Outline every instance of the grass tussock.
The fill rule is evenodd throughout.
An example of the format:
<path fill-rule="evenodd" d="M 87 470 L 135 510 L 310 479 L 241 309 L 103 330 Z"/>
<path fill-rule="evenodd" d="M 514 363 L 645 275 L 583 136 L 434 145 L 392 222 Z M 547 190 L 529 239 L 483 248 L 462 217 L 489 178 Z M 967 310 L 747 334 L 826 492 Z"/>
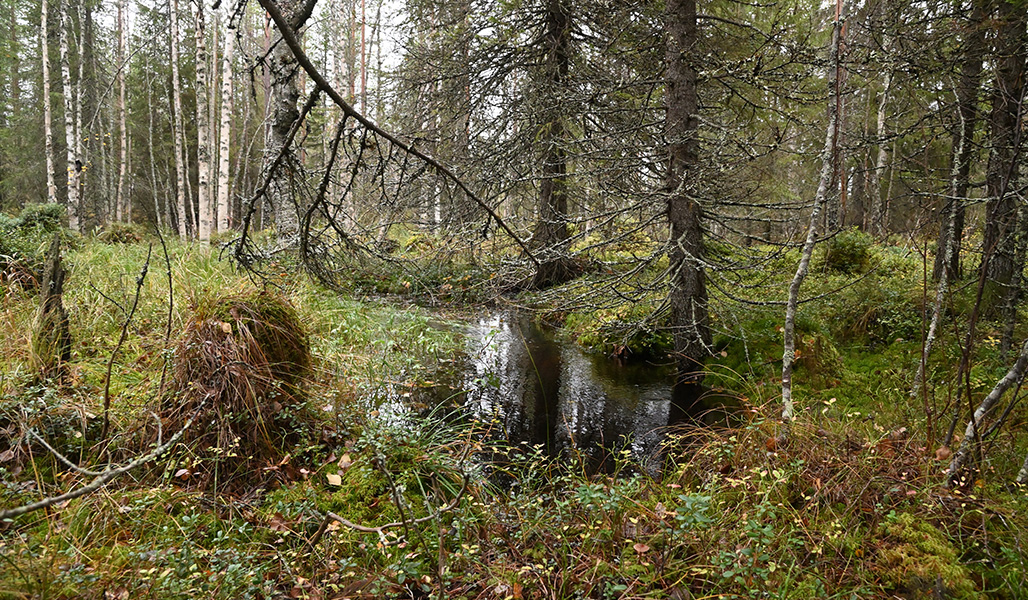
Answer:
<path fill-rule="evenodd" d="M 217 456 L 230 467 L 229 475 L 248 473 L 278 461 L 289 445 L 287 441 L 302 421 L 305 399 L 304 380 L 311 373 L 312 359 L 307 334 L 294 308 L 285 297 L 268 291 L 249 290 L 228 296 L 205 298 L 195 303 L 176 350 L 174 369 L 174 399 L 161 414 L 166 430 L 177 431 L 190 417 L 195 418 L 195 423 L 185 437 L 188 444 L 202 454 Z"/>

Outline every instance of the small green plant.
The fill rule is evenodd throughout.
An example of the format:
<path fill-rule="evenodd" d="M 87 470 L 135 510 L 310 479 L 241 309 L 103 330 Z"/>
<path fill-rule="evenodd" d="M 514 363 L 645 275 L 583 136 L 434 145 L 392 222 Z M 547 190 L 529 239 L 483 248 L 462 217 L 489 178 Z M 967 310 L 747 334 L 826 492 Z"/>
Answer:
<path fill-rule="evenodd" d="M 873 242 L 872 237 L 856 228 L 849 228 L 841 231 L 829 241 L 825 255 L 824 262 L 827 269 L 849 274 L 861 272 L 867 267 Z"/>

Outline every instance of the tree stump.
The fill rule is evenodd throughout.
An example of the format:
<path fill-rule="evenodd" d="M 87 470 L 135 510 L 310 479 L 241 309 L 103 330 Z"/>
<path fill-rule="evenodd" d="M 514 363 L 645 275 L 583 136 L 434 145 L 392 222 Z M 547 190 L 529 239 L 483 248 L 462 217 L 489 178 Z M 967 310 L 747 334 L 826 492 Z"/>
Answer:
<path fill-rule="evenodd" d="M 70 361 L 72 341 L 68 315 L 63 305 L 63 286 L 67 272 L 62 265 L 59 233 L 55 235 L 47 254 L 40 296 L 40 307 L 35 320 L 32 338 L 32 357 L 40 380 L 51 379 L 62 380 L 66 374 L 66 365 Z"/>

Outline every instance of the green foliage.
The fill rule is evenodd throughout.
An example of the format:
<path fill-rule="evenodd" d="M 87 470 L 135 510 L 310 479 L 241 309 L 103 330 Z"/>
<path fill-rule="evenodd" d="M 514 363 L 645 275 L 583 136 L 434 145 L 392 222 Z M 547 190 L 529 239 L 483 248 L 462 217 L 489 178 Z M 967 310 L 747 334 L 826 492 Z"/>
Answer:
<path fill-rule="evenodd" d="M 656 299 L 632 303 L 627 303 L 611 308 L 573 311 L 566 316 L 563 330 L 582 346 L 612 356 L 643 358 L 662 358 L 673 349 L 673 336 L 663 325 L 663 319 L 659 322 L 648 322 L 656 304 Z"/>
<path fill-rule="evenodd" d="M 890 542 L 881 552 L 880 561 L 884 580 L 898 592 L 956 598 L 979 598 L 979 592 L 969 570 L 961 564 L 959 552 L 945 535 L 930 523 L 920 519 L 911 513 L 900 513 L 881 525 Z"/>
<path fill-rule="evenodd" d="M 112 244 L 125 244 L 138 243 L 147 238 L 149 232 L 147 227 L 141 224 L 133 223 L 112 222 L 106 225 L 103 230 L 96 235 L 97 239 L 105 243 Z"/>
<path fill-rule="evenodd" d="M 874 238 L 854 227 L 842 230 L 829 240 L 824 256 L 824 263 L 826 268 L 840 272 L 850 274 L 862 272 L 867 266 L 870 258 Z"/>
<path fill-rule="evenodd" d="M 61 225 L 65 209 L 59 204 L 27 204 L 17 218 L 0 214 L 0 277 L 13 279 L 31 287 L 37 286 L 42 274 L 42 267 L 47 246 L 52 240 L 54 233 L 63 231 Z"/>

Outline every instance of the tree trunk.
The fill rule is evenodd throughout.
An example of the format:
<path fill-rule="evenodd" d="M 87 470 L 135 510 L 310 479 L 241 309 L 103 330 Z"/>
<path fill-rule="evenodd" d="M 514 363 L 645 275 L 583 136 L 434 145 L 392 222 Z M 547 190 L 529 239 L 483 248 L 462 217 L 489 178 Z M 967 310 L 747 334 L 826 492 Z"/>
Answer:
<path fill-rule="evenodd" d="M 985 30 L 983 23 L 985 16 L 985 0 L 973 0 L 972 14 L 967 25 L 969 32 L 966 38 L 960 77 L 956 93 L 957 103 L 958 128 L 953 135 L 953 153 L 949 196 L 943 204 L 942 213 L 946 215 L 953 213 L 952 235 L 953 243 L 948 265 L 948 277 L 951 281 L 960 277 L 960 253 L 965 212 L 964 201 L 969 191 L 969 177 L 974 150 L 974 137 L 978 119 L 977 110 L 985 47 Z M 939 280 L 944 262 L 944 250 L 947 246 L 949 230 L 941 228 L 933 272 L 933 277 Z"/>
<path fill-rule="evenodd" d="M 65 373 L 65 365 L 70 361 L 72 345 L 68 315 L 63 305 L 63 284 L 67 275 L 61 261 L 60 234 L 55 234 L 47 254 L 42 286 L 40 293 L 40 307 L 35 320 L 32 341 L 32 354 L 38 376 L 42 380 L 53 378 L 61 379 Z"/>
<path fill-rule="evenodd" d="M 222 232 L 228 231 L 230 226 L 230 186 L 229 181 L 231 134 L 231 126 L 233 106 L 233 88 L 232 84 L 233 74 L 232 64 L 235 40 L 232 34 L 233 30 L 228 27 L 225 37 L 225 47 L 223 53 L 223 64 L 219 161 L 217 193 L 217 210 L 218 216 L 217 231 Z"/>
<path fill-rule="evenodd" d="M 800 288 L 809 270 L 809 265 L 817 238 L 817 232 L 820 213 L 825 205 L 832 177 L 834 149 L 837 143 L 836 134 L 836 122 L 838 118 L 836 98 L 836 81 L 842 23 L 845 18 L 844 9 L 840 7 L 840 13 L 834 25 L 828 72 L 828 119 L 825 144 L 821 154 L 821 172 L 808 227 L 806 239 L 802 249 L 800 261 L 789 288 L 784 327 L 782 382 L 783 421 L 791 421 L 794 417 L 794 405 L 792 395 L 792 383 L 793 365 L 795 358 L 795 316 L 798 305 Z"/>
<path fill-rule="evenodd" d="M 667 207 L 671 242 L 669 253 L 671 314 L 680 383 L 698 383 L 702 378 L 701 368 L 709 351 L 710 335 L 704 265 L 702 210 L 695 196 L 699 158 L 697 78 L 695 48 L 698 38 L 696 5 L 694 0 L 669 0 L 666 9 L 667 48 L 666 53 L 666 129 L 669 157 L 666 186 L 668 197 Z"/>
<path fill-rule="evenodd" d="M 1001 1 L 998 5 L 998 33 L 996 41 L 996 74 L 991 117 L 991 146 L 986 178 L 986 186 L 989 199 L 986 208 L 986 221 L 983 242 L 986 258 L 982 261 L 989 281 L 1004 287 L 1010 283 L 1015 269 L 1014 242 L 1016 223 L 1015 196 L 1008 194 L 1011 184 L 1018 180 L 1017 149 L 1019 138 L 1018 126 L 1025 75 L 1025 11 L 1011 3 Z"/>
<path fill-rule="evenodd" d="M 202 242 L 209 242 L 211 236 L 213 212 L 210 181 L 212 170 L 210 139 L 210 123 L 207 69 L 206 29 L 203 2 L 197 2 L 195 22 L 196 59 L 195 63 L 196 91 L 197 167 L 198 176 L 197 185 L 198 207 L 198 217 L 197 237 Z"/>
<path fill-rule="evenodd" d="M 125 73 L 128 67 L 127 60 L 127 39 L 126 0 L 119 0 L 117 17 L 118 51 L 118 69 L 117 73 L 118 101 L 117 107 L 119 134 L 119 161 L 115 205 L 115 218 L 119 221 L 131 222 L 131 207 L 129 197 L 126 191 L 126 181 L 128 170 L 128 146 L 126 78 Z"/>
<path fill-rule="evenodd" d="M 542 100 L 546 105 L 538 138 L 542 151 L 542 172 L 538 200 L 538 221 L 532 240 L 541 261 L 531 285 L 540 288 L 562 283 L 574 277 L 576 272 L 567 256 L 569 235 L 568 227 L 567 174 L 567 156 L 563 146 L 565 134 L 562 98 L 567 84 L 571 55 L 572 18 L 566 0 L 548 0 L 546 7 L 546 20 L 544 41 L 545 55 L 543 62 L 544 76 L 547 87 Z"/>
<path fill-rule="evenodd" d="M 170 0 L 170 29 L 169 34 L 172 72 L 172 95 L 174 154 L 174 158 L 176 174 L 176 209 L 175 222 L 177 232 L 180 238 L 186 238 L 188 234 L 187 225 L 188 220 L 186 190 L 186 176 L 184 153 L 184 134 L 179 69 L 179 45 L 178 37 L 179 33 L 177 16 L 178 8 L 178 0 Z"/>
<path fill-rule="evenodd" d="M 41 52 L 44 117 L 45 153 L 47 186 L 47 203 L 57 203 L 57 192 L 55 178 L 55 168 L 53 140 L 51 92 L 48 28 L 48 0 L 41 0 L 40 38 Z"/>
<path fill-rule="evenodd" d="M 270 125 L 265 146 L 264 165 L 265 174 L 286 142 L 291 128 L 299 117 L 297 105 L 299 94 L 297 81 L 298 65 L 292 52 L 283 40 L 280 32 L 276 32 L 269 59 L 270 91 Z M 299 207 L 293 192 L 291 182 L 296 160 L 292 160 L 291 152 L 287 151 L 286 159 L 278 168 L 269 187 L 269 195 L 274 209 L 276 236 L 280 244 L 291 245 L 295 243 L 298 232 L 298 217 Z M 297 36 L 313 9 L 314 1 L 280 0 L 277 4 L 284 17 Z"/>
<path fill-rule="evenodd" d="M 76 152 L 77 146 L 74 113 L 74 90 L 72 86 L 69 56 L 68 31 L 70 24 L 67 11 L 63 5 L 59 11 L 61 17 L 59 42 L 63 93 L 67 168 L 67 211 L 70 229 L 76 232 L 80 230 L 79 219 L 80 198 L 79 194 L 80 190 L 79 185 L 82 165 Z"/>
<path fill-rule="evenodd" d="M 948 471 L 946 486 L 951 487 L 963 480 L 965 471 L 974 456 L 979 452 L 980 436 L 983 420 L 990 414 L 1007 390 L 1022 379 L 1028 364 L 1028 341 L 1026 341 L 1015 363 L 1004 377 L 999 381 L 974 412 L 971 419 L 966 428 L 964 437 L 957 452 L 953 455 Z"/>
<path fill-rule="evenodd" d="M 888 155 L 886 136 L 886 125 L 887 109 L 892 88 L 893 72 L 891 66 L 885 75 L 876 115 L 876 136 L 878 148 L 875 165 L 868 175 L 868 197 L 870 205 L 870 222 L 872 235 L 879 239 L 883 239 L 887 233 L 888 217 L 886 209 L 887 199 L 882 197 L 880 181 L 887 165 Z M 883 52 L 891 53 L 893 42 L 892 37 L 887 34 L 883 44 Z"/>

